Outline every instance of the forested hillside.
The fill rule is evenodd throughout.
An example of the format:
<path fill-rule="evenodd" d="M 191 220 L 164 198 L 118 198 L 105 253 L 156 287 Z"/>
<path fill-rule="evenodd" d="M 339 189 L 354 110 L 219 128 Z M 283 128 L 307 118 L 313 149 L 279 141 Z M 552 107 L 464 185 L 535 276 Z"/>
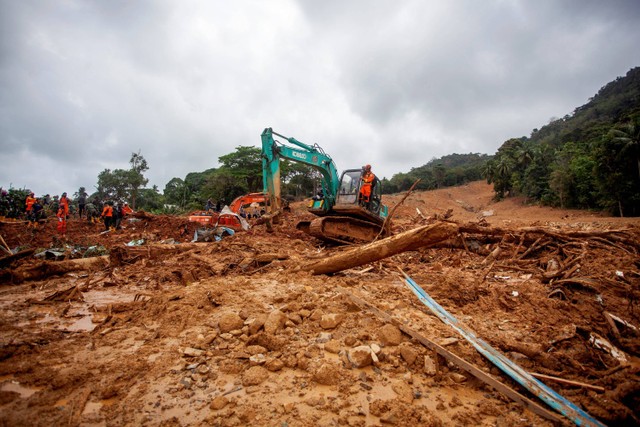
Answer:
<path fill-rule="evenodd" d="M 497 199 L 509 196 L 520 195 L 547 205 L 570 208 L 603 209 L 620 216 L 640 216 L 640 66 L 630 70 L 625 77 L 620 77 L 601 88 L 589 102 L 562 118 L 553 121 L 539 129 L 534 129 L 530 137 L 513 138 L 503 143 L 492 160 L 487 163 L 485 172 L 488 182 L 493 184 Z"/>
<path fill-rule="evenodd" d="M 482 179 L 486 163 L 494 157 L 484 154 L 451 154 L 438 159 L 433 159 L 426 164 L 416 168 L 412 168 L 409 172 L 396 174 L 389 180 L 383 180 L 383 193 L 389 194 L 407 190 L 411 187 L 416 180 L 421 179 L 416 187 L 417 189 L 428 190 L 451 186 L 459 185 L 468 182 Z"/>

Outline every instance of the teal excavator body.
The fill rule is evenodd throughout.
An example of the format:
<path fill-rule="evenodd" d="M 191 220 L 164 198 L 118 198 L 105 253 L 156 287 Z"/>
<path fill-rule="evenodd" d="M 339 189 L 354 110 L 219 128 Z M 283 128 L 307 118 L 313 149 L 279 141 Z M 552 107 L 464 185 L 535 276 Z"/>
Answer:
<path fill-rule="evenodd" d="M 318 238 L 337 243 L 351 243 L 372 241 L 380 234 L 384 221 L 388 214 L 388 208 L 383 205 L 380 185 L 374 185 L 370 203 L 363 204 L 359 199 L 362 169 L 353 169 L 345 170 L 340 177 L 331 157 L 316 144 L 312 146 L 302 143 L 294 138 L 281 135 L 275 132 L 270 128 L 266 128 L 261 135 L 262 143 L 263 189 L 269 196 L 272 212 L 281 211 L 281 195 L 280 160 L 285 159 L 306 164 L 318 171 L 322 177 L 321 181 L 322 193 L 313 197 L 309 202 L 308 211 L 320 218 L 312 221 L 301 221 L 297 227 Z M 285 142 L 275 140 L 274 135 L 283 139 Z"/>

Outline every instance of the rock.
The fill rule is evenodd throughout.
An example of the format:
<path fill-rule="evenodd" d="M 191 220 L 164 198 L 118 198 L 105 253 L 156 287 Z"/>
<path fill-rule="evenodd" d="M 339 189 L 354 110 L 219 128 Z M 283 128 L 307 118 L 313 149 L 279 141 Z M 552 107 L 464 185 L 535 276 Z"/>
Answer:
<path fill-rule="evenodd" d="M 331 340 L 332 338 L 332 334 L 328 332 L 321 332 L 316 339 L 316 342 L 319 343 L 325 343 Z"/>
<path fill-rule="evenodd" d="M 252 355 L 249 359 L 251 367 L 252 366 L 260 365 L 264 365 L 266 362 L 266 357 L 262 354 L 258 354 L 256 355 Z"/>
<path fill-rule="evenodd" d="M 357 342 L 357 338 L 351 335 L 344 337 L 344 344 L 349 347 L 353 346 Z"/>
<path fill-rule="evenodd" d="M 372 354 L 371 348 L 368 346 L 358 346 L 348 351 L 347 356 L 349 361 L 353 367 L 360 368 L 371 365 L 373 361 L 371 354 Z"/>
<path fill-rule="evenodd" d="M 454 382 L 459 383 L 465 382 L 467 380 L 466 376 L 463 375 L 459 373 L 457 373 L 453 372 L 449 374 L 449 376 Z"/>
<path fill-rule="evenodd" d="M 204 352 L 203 350 L 187 347 L 182 352 L 184 356 L 191 357 L 196 357 L 200 356 L 205 353 Z"/>
<path fill-rule="evenodd" d="M 284 326 L 287 319 L 286 315 L 282 311 L 278 310 L 274 310 L 269 314 L 264 323 L 264 328 L 266 333 L 271 335 L 276 334 L 276 332 Z"/>
<path fill-rule="evenodd" d="M 215 331 L 212 331 L 204 337 L 203 344 L 205 347 L 211 345 L 212 342 L 217 338 L 218 334 L 218 332 L 214 330 Z"/>
<path fill-rule="evenodd" d="M 298 313 L 302 318 L 306 318 L 310 316 L 311 314 L 311 312 L 310 311 L 306 309 L 303 309 L 298 312 Z"/>
<path fill-rule="evenodd" d="M 246 387 L 247 386 L 257 385 L 262 383 L 268 378 L 269 374 L 268 370 L 261 366 L 253 366 L 248 369 L 243 373 L 242 378 L 242 385 Z"/>
<path fill-rule="evenodd" d="M 413 365 L 416 360 L 418 356 L 418 352 L 414 349 L 412 345 L 408 343 L 402 343 L 399 347 L 401 357 L 403 358 L 408 365 Z"/>
<path fill-rule="evenodd" d="M 459 341 L 458 339 L 453 337 L 449 337 L 440 341 L 439 344 L 444 347 L 458 343 Z"/>
<path fill-rule="evenodd" d="M 322 318 L 323 314 L 321 310 L 315 310 L 309 315 L 310 320 L 314 321 L 318 321 Z"/>
<path fill-rule="evenodd" d="M 287 316 L 290 321 L 297 325 L 301 323 L 302 323 L 302 318 L 299 314 L 295 313 L 291 313 Z"/>
<path fill-rule="evenodd" d="M 423 370 L 426 375 L 433 376 L 437 374 L 437 367 L 436 363 L 433 359 L 433 358 L 428 355 L 424 355 L 424 365 Z"/>
<path fill-rule="evenodd" d="M 210 409 L 215 410 L 219 410 L 224 408 L 229 402 L 228 398 L 225 396 L 216 396 L 212 401 L 210 405 Z"/>
<path fill-rule="evenodd" d="M 380 346 L 378 344 L 374 343 L 370 344 L 370 347 L 375 354 L 378 355 L 380 354 L 382 350 Z"/>
<path fill-rule="evenodd" d="M 320 320 L 320 326 L 324 329 L 332 329 L 336 327 L 341 323 L 345 316 L 341 314 L 332 313 L 328 314 L 322 316 Z"/>
<path fill-rule="evenodd" d="M 272 372 L 276 372 L 281 370 L 284 366 L 284 363 L 279 359 L 272 359 L 268 361 L 267 361 L 265 365 L 266 369 Z"/>
<path fill-rule="evenodd" d="M 335 340 L 331 340 L 324 344 L 324 349 L 329 352 L 334 354 L 338 354 L 340 350 L 340 345 L 339 341 Z"/>
<path fill-rule="evenodd" d="M 237 314 L 232 312 L 228 312 L 223 314 L 219 320 L 218 325 L 221 333 L 228 333 L 234 330 L 243 328 L 244 323 L 243 319 Z"/>
<path fill-rule="evenodd" d="M 400 381 L 392 384 L 392 390 L 397 394 L 399 399 L 404 402 L 410 404 L 413 400 L 414 396 L 412 388 L 404 381 Z"/>
<path fill-rule="evenodd" d="M 340 377 L 339 373 L 340 367 L 333 363 L 323 363 L 313 375 L 313 380 L 320 384 L 327 385 L 335 385 L 339 383 Z"/>
<path fill-rule="evenodd" d="M 267 350 L 265 347 L 258 345 L 250 345 L 245 348 L 246 352 L 251 355 L 263 354 L 267 354 Z"/>
<path fill-rule="evenodd" d="M 390 324 L 385 324 L 378 332 L 378 336 L 382 344 L 386 346 L 395 346 L 399 345 L 402 341 L 402 333 L 399 328 L 394 325 Z"/>
<path fill-rule="evenodd" d="M 247 319 L 245 323 L 246 323 L 248 327 L 248 331 L 249 335 L 254 335 L 263 327 L 265 322 L 267 318 L 267 314 L 263 314 L 259 315 L 254 318 Z"/>

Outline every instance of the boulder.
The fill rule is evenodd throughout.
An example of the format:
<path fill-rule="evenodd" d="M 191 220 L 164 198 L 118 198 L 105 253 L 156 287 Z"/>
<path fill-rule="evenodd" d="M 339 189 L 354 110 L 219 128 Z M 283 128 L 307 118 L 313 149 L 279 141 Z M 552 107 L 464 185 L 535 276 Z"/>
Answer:
<path fill-rule="evenodd" d="M 396 346 L 402 343 L 402 333 L 399 328 L 394 325 L 390 324 L 386 324 L 378 331 L 378 335 L 380 342 L 386 346 Z"/>
<path fill-rule="evenodd" d="M 234 330 L 237 330 L 243 327 L 244 323 L 243 319 L 236 313 L 229 312 L 223 314 L 219 320 L 218 324 L 221 333 L 228 333 Z"/>

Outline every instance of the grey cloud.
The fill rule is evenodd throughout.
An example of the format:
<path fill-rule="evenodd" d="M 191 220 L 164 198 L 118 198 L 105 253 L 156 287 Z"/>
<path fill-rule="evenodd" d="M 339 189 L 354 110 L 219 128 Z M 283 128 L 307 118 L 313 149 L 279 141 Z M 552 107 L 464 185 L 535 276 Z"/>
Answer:
<path fill-rule="evenodd" d="M 449 2 L 333 1 L 222 2 L 126 1 L 95 2 L 76 0 L 53 2 L 0 0 L 0 163 L 0 187 L 13 182 L 54 192 L 93 186 L 100 170 L 128 167 L 129 154 L 140 150 L 150 164 L 149 181 L 162 189 L 171 178 L 217 166 L 217 159 L 240 145 L 259 145 L 261 129 L 268 126 L 308 143 L 319 143 L 335 160 L 340 170 L 371 162 L 379 176 L 390 176 L 451 152 L 494 152 L 508 137 L 525 135 L 554 116 L 564 116 L 592 96 L 600 87 L 640 63 L 637 1 L 482 2 L 459 0 Z M 17 164 L 37 158 L 38 171 L 26 174 Z M 65 177 L 57 178 L 59 169 L 68 171 Z"/>

